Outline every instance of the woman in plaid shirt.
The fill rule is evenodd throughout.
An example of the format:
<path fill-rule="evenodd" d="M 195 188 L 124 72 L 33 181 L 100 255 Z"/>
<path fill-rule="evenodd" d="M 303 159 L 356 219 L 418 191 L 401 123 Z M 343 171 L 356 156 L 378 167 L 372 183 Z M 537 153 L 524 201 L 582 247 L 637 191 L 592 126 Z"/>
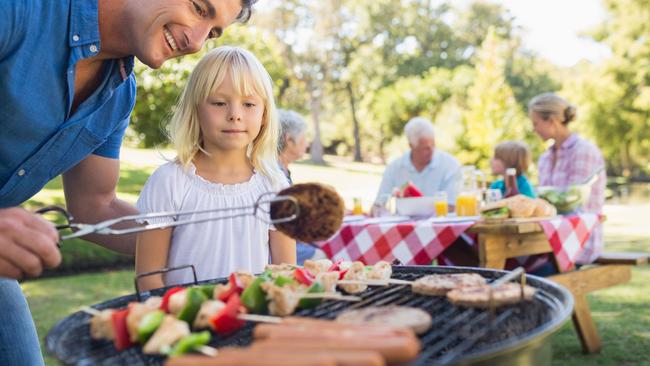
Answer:
<path fill-rule="evenodd" d="M 592 174 L 600 169 L 599 178 L 592 187 L 590 196 L 582 211 L 601 214 L 605 199 L 606 174 L 604 168 L 605 164 L 601 151 L 592 143 L 580 137 L 569 129 L 569 123 L 576 118 L 576 108 L 564 99 L 552 93 L 545 93 L 536 96 L 529 103 L 529 116 L 533 123 L 534 131 L 545 141 L 553 138 L 554 144 L 541 155 L 538 162 L 539 176 L 539 185 L 544 186 L 553 186 L 567 188 L 571 185 L 584 183 Z M 603 248 L 602 229 L 599 224 L 592 232 L 584 250 L 578 258 L 576 263 L 583 264 L 592 263 L 598 256 Z"/>

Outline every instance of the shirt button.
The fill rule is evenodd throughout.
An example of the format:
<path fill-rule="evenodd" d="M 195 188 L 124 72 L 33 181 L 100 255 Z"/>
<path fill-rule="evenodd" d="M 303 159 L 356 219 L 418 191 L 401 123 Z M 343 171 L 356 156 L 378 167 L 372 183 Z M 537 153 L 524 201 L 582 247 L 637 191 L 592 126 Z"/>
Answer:
<path fill-rule="evenodd" d="M 73 35 L 73 36 L 72 38 L 74 42 L 79 41 L 80 37 L 77 35 Z"/>
<path fill-rule="evenodd" d="M 89 50 L 93 53 L 97 52 L 98 49 L 97 46 L 93 44 L 93 46 L 92 44 L 89 48 Z"/>
<path fill-rule="evenodd" d="M 24 176 L 25 172 L 25 171 L 24 169 L 20 169 L 18 172 L 18 176 Z"/>

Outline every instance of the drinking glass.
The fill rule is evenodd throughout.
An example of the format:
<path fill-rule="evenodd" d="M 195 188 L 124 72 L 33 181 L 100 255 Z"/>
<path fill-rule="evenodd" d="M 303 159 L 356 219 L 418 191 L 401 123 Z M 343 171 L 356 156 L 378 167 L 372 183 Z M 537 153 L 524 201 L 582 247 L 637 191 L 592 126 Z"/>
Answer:
<path fill-rule="evenodd" d="M 436 214 L 436 216 L 441 217 L 447 216 L 448 214 L 448 200 L 447 193 L 444 191 L 439 191 L 434 194 L 434 203 Z"/>

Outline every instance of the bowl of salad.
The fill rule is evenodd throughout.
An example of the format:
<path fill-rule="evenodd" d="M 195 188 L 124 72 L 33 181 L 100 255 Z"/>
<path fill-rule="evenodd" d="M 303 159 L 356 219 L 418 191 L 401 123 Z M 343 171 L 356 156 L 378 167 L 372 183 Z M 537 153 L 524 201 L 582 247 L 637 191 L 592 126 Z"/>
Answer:
<path fill-rule="evenodd" d="M 566 187 L 542 186 L 537 188 L 537 192 L 538 196 L 555 206 L 559 214 L 563 214 L 575 212 L 585 205 L 588 201 L 590 193 L 590 186 L 580 185 L 573 185 Z"/>

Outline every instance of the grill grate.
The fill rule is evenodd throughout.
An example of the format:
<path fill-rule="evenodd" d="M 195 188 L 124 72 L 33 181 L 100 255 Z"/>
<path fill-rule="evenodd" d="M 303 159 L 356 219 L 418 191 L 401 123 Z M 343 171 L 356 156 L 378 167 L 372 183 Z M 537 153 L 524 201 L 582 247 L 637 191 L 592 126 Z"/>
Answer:
<path fill-rule="evenodd" d="M 420 308 L 432 315 L 432 328 L 421 336 L 422 352 L 414 365 L 446 365 L 502 351 L 544 334 L 564 322 L 570 313 L 572 306 L 571 298 L 567 291 L 543 279 L 529 277 L 528 284 L 539 289 L 534 301 L 500 308 L 493 314 L 486 310 L 454 307 L 445 298 L 413 294 L 408 285 L 393 285 L 385 287 L 372 287 L 359 295 L 363 300 L 353 303 L 338 301 L 326 301 L 314 309 L 298 311 L 295 315 L 332 319 L 345 310 L 370 306 L 401 305 Z M 81 365 L 100 364 L 159 365 L 163 363 L 163 357 L 142 355 L 140 346 L 117 353 L 110 341 L 93 341 L 89 335 L 88 314 L 79 312 L 71 315 L 57 324 L 46 337 L 47 349 L 64 363 Z M 393 278 L 412 280 L 427 274 L 473 272 L 481 274 L 490 281 L 501 276 L 505 272 L 483 269 L 452 267 L 408 267 L 396 266 L 393 272 Z M 252 339 L 253 324 L 248 323 L 242 330 L 228 336 L 214 336 L 211 345 L 216 347 L 248 345 Z M 124 307 L 128 302 L 135 300 L 135 295 L 129 295 L 104 302 L 94 307 L 99 309 Z M 144 294 L 144 297 L 163 294 L 163 289 Z M 205 281 L 211 283 L 224 283 L 225 279 Z"/>

